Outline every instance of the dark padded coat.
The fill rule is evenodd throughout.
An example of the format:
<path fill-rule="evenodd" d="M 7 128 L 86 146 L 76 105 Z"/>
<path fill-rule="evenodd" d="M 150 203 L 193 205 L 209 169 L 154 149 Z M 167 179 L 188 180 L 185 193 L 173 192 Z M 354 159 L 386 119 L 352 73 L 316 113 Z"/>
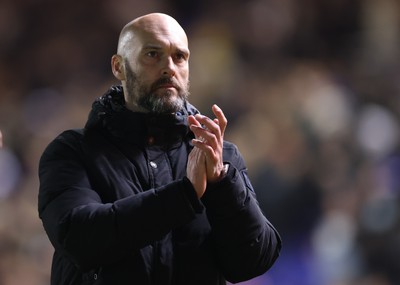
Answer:
<path fill-rule="evenodd" d="M 137 285 L 217 285 L 246 280 L 266 272 L 278 257 L 281 244 L 279 236 L 260 210 L 247 174 L 244 162 L 236 147 L 225 141 L 223 153 L 225 163 L 229 164 L 228 174 L 220 181 L 207 186 L 206 194 L 199 201 L 189 180 L 185 177 L 187 158 L 192 146 L 190 141 L 194 137 L 187 127 L 187 116 L 199 112 L 187 102 L 185 110 L 174 115 L 154 115 L 132 112 L 124 107 L 122 87 L 112 87 L 106 94 L 95 101 L 85 129 L 65 131 L 49 144 L 41 158 L 39 169 L 40 184 L 39 201 L 39 214 L 49 238 L 55 249 L 51 277 L 51 285 L 78 284 Z"/>

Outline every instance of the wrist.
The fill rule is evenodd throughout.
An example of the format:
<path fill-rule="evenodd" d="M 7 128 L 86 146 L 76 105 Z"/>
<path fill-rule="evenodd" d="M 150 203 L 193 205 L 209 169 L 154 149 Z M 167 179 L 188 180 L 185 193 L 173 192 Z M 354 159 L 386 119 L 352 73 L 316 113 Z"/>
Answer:
<path fill-rule="evenodd" d="M 219 173 L 219 174 L 214 177 L 217 177 L 213 179 L 208 181 L 208 182 L 213 183 L 219 182 L 220 181 L 227 175 L 229 168 L 229 164 L 222 164 L 224 165 L 220 168 Z"/>

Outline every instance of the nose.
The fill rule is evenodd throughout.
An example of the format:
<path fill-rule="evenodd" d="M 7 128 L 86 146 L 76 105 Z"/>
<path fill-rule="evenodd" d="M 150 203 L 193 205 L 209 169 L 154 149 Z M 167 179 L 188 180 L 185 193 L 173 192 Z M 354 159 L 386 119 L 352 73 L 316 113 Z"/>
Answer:
<path fill-rule="evenodd" d="M 175 75 L 176 71 L 176 67 L 172 57 L 167 57 L 165 61 L 164 65 L 162 69 L 162 75 L 168 77 L 173 77 Z"/>

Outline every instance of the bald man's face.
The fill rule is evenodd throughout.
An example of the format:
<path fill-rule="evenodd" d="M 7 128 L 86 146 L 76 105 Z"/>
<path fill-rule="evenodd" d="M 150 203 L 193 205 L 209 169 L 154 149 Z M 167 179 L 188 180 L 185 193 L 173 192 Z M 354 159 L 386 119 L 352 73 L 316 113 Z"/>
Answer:
<path fill-rule="evenodd" d="M 151 112 L 160 113 L 169 113 L 178 111 L 182 108 L 185 101 L 188 96 L 189 76 L 189 53 L 186 35 L 179 25 L 166 19 L 157 17 L 154 19 L 146 19 L 133 27 L 132 37 L 127 43 L 123 55 L 125 74 L 125 98 L 128 108 L 134 109 L 137 107 Z"/>

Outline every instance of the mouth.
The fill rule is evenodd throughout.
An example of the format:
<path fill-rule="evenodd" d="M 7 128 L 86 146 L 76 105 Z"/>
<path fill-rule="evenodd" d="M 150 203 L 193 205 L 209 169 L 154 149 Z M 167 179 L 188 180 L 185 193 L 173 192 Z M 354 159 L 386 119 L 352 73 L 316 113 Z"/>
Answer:
<path fill-rule="evenodd" d="M 153 84 L 153 90 L 162 89 L 174 89 L 179 90 L 178 84 L 172 80 L 168 78 L 162 78 Z"/>
<path fill-rule="evenodd" d="M 173 89 L 171 88 L 177 89 L 177 87 L 175 85 L 171 84 L 163 84 L 158 86 L 157 85 L 157 89 Z"/>

